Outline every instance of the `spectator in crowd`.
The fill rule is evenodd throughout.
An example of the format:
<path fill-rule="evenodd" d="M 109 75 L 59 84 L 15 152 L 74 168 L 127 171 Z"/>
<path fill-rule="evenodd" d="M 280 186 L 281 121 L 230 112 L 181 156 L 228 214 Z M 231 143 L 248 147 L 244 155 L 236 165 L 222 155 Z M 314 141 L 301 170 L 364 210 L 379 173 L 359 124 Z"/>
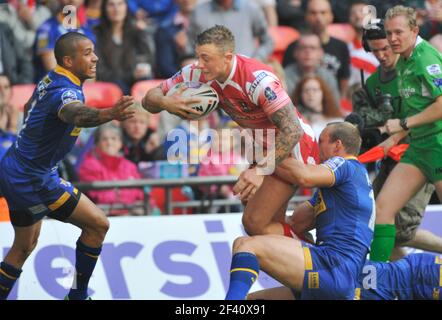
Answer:
<path fill-rule="evenodd" d="M 42 4 L 41 1 L 32 1 L 27 0 L 23 1 L 10 1 L 6 4 L 0 5 L 0 22 L 7 24 L 12 31 L 16 39 L 31 56 L 32 53 L 32 46 L 34 43 L 37 28 L 52 15 L 49 8 Z"/>
<path fill-rule="evenodd" d="M 129 0 L 128 3 L 130 12 L 135 16 L 137 20 L 142 20 L 147 21 L 149 25 L 153 25 L 155 27 L 160 27 L 169 24 L 178 10 L 178 6 L 176 4 L 174 0 Z"/>
<path fill-rule="evenodd" d="M 350 59 L 347 44 L 342 41 L 330 36 L 328 32 L 327 28 L 333 21 L 333 16 L 330 3 L 328 0 L 308 0 L 305 18 L 306 23 L 313 32 L 319 36 L 324 51 L 323 64 L 327 69 L 331 70 L 337 79 L 339 86 L 341 96 L 345 96 L 348 88 L 348 80 L 350 76 Z M 284 55 L 283 64 L 284 67 L 288 65 L 294 61 L 294 57 L 293 52 L 295 47 L 296 41 L 288 46 Z"/>
<path fill-rule="evenodd" d="M 258 6 L 262 9 L 266 20 L 269 27 L 277 26 L 278 24 L 278 16 L 276 8 L 276 1 L 274 0 L 255 0 Z"/>
<path fill-rule="evenodd" d="M 134 82 L 152 77 L 152 68 L 151 63 L 153 58 L 148 48 L 146 34 L 135 26 L 129 14 L 126 0 L 103 0 L 102 5 L 102 15 L 100 19 L 100 24 L 94 29 L 97 40 L 96 52 L 100 62 L 97 67 L 97 80 L 102 81 L 113 82 L 117 84 L 125 94 L 129 94 L 130 89 Z"/>
<path fill-rule="evenodd" d="M 307 0 L 277 0 L 277 12 L 279 24 L 282 25 L 290 26 L 296 29 L 301 29 L 304 25 L 304 21 L 305 9 Z"/>
<path fill-rule="evenodd" d="M 90 28 L 92 28 L 99 24 L 101 15 L 101 8 L 102 0 L 85 0 L 85 5 L 87 20 L 87 22 Z"/>
<path fill-rule="evenodd" d="M 95 132 L 94 140 L 95 146 L 92 150 L 86 157 L 79 171 L 80 180 L 85 182 L 113 180 L 123 180 L 138 179 L 141 177 L 135 164 L 124 158 L 121 152 L 122 144 L 122 131 L 118 126 L 112 123 L 99 126 Z M 121 188 L 123 189 L 101 190 L 88 191 L 88 195 L 96 204 L 122 204 L 131 205 L 136 201 L 145 199 L 141 189 L 133 189 Z"/>
<path fill-rule="evenodd" d="M 438 0 L 405 0 L 406 4 L 411 7 L 415 8 L 417 13 L 417 22 L 420 29 L 419 34 L 423 39 L 429 40 L 433 36 L 442 33 L 442 1 Z"/>
<path fill-rule="evenodd" d="M 234 144 L 239 142 L 237 141 L 232 141 L 231 134 L 228 130 L 217 129 L 215 134 L 211 136 L 210 150 L 202 159 L 198 172 L 198 176 L 226 176 L 228 175 L 239 176 L 239 173 L 246 169 L 248 165 L 247 161 L 241 157 L 239 146 Z M 233 188 L 228 185 L 219 185 L 221 186 L 200 187 L 200 190 L 205 199 L 236 199 L 233 193 Z M 231 206 L 227 209 L 226 206 L 213 206 L 211 213 L 223 213 L 227 211 L 232 212 L 240 212 L 240 206 Z"/>
<path fill-rule="evenodd" d="M 60 5 L 56 14 L 47 20 L 37 29 L 33 52 L 34 74 L 34 82 L 36 83 L 49 71 L 56 67 L 56 61 L 54 53 L 54 47 L 57 39 L 62 35 L 70 31 L 74 31 L 85 34 L 90 39 L 94 42 L 95 38 L 91 30 L 87 24 L 85 9 L 83 5 L 84 0 L 59 0 Z M 72 6 L 76 8 L 75 12 L 63 11 L 65 6 Z"/>
<path fill-rule="evenodd" d="M 4 122 L 2 128 L 6 131 L 15 134 L 18 132 L 19 121 L 22 117 L 18 108 L 10 103 L 12 96 L 12 89 L 10 80 L 8 76 L 4 74 L 0 74 L 0 105 L 2 106 L 3 118 Z"/>
<path fill-rule="evenodd" d="M 370 4 L 367 0 L 354 0 L 349 7 L 349 22 L 355 31 L 355 37 L 352 42 L 348 43 L 351 64 L 349 84 L 350 88 L 354 84 L 361 83 L 361 69 L 364 73 L 364 79 L 367 79 L 376 69 L 379 63 L 373 54 L 364 50 L 362 43 L 364 16 L 364 7 Z"/>
<path fill-rule="evenodd" d="M 309 32 L 303 32 L 297 42 L 293 52 L 294 62 L 285 67 L 284 71 L 286 76 L 287 91 L 291 96 L 300 80 L 305 76 L 315 74 L 322 78 L 329 86 L 336 104 L 339 104 L 340 95 L 336 78 L 332 72 L 320 64 L 324 55 L 324 52 L 321 46 L 320 39 L 316 34 Z"/>
<path fill-rule="evenodd" d="M 165 25 L 158 28 L 155 34 L 156 55 L 157 67 L 157 78 L 168 78 L 172 76 L 180 69 L 180 58 L 185 55 L 188 42 L 187 34 L 189 27 L 189 17 L 196 4 L 196 0 L 175 0 L 179 7 L 179 11 L 174 16 L 170 24 Z"/>
<path fill-rule="evenodd" d="M 4 74 L 8 76 L 12 84 L 25 83 L 32 83 L 32 66 L 30 56 L 26 54 L 26 52 L 22 46 L 14 36 L 12 31 L 9 26 L 3 23 L 0 23 L 0 73 Z"/>
<path fill-rule="evenodd" d="M 325 81 L 318 76 L 310 75 L 301 79 L 295 90 L 293 97 L 293 103 L 297 106 L 298 110 L 309 123 L 313 130 L 317 139 L 322 131 L 330 122 L 343 121 L 343 115 L 339 108 L 336 104 L 330 89 Z"/>
<path fill-rule="evenodd" d="M 236 40 L 236 50 L 239 54 L 265 61 L 271 54 L 273 50 L 273 42 L 268 32 L 268 25 L 262 11 L 254 2 L 245 0 L 213 0 L 196 6 L 190 18 L 189 37 L 193 41 L 199 33 L 215 25 L 224 25 L 229 26 L 233 33 Z M 189 43 L 189 52 L 193 50 L 194 43 Z M 256 40 L 256 39 L 258 39 L 258 46 Z"/>
<path fill-rule="evenodd" d="M 136 164 L 142 161 L 154 161 L 163 159 L 163 153 L 158 136 L 154 131 L 149 128 L 150 114 L 142 108 L 135 104 L 133 108 L 135 109 L 135 116 L 132 118 L 127 120 L 122 123 L 123 135 L 123 151 L 125 158 Z"/>

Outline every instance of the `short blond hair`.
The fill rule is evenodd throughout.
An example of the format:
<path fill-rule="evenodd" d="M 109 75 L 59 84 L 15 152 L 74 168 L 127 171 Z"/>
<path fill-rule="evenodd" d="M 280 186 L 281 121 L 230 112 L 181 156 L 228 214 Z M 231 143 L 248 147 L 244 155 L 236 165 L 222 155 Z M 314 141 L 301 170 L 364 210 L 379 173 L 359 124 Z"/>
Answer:
<path fill-rule="evenodd" d="M 217 25 L 205 30 L 197 35 L 196 42 L 196 46 L 199 46 L 207 44 L 214 44 L 218 48 L 224 53 L 229 52 L 235 53 L 235 39 L 233 34 L 230 29 L 222 25 Z"/>
<path fill-rule="evenodd" d="M 407 19 L 410 29 L 412 29 L 418 26 L 417 23 L 417 14 L 414 8 L 410 7 L 406 7 L 401 5 L 397 5 L 387 10 L 385 17 L 385 20 L 389 20 L 395 17 L 399 16 L 403 16 Z"/>

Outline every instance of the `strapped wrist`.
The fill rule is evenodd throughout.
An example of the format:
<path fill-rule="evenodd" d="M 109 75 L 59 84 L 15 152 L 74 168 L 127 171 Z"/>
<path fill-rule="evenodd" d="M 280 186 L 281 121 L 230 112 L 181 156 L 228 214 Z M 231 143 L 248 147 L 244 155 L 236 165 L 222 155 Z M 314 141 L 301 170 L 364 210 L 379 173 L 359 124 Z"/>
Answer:
<path fill-rule="evenodd" d="M 409 129 L 408 125 L 407 124 L 407 118 L 403 118 L 405 119 L 401 119 L 400 122 L 400 126 L 401 126 L 403 130 L 408 131 Z"/>

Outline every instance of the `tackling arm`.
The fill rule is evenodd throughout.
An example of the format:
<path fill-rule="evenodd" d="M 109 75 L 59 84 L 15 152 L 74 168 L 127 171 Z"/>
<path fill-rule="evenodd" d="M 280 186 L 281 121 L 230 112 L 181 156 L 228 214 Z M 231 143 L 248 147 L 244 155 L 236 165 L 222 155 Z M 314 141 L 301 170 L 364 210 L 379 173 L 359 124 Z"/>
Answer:
<path fill-rule="evenodd" d="M 333 185 L 335 180 L 334 174 L 331 170 L 326 167 L 322 165 L 315 165 L 305 164 L 300 161 L 293 158 L 288 158 L 283 161 L 276 169 L 275 171 L 278 176 L 288 182 L 299 186 L 307 188 L 318 187 L 329 187 Z"/>

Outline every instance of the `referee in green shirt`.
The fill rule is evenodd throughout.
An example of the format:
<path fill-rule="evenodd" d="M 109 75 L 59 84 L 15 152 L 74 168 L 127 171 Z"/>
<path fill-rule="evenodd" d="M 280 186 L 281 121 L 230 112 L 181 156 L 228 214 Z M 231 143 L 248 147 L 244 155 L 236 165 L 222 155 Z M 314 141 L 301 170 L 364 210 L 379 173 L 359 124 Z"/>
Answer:
<path fill-rule="evenodd" d="M 385 28 L 388 40 L 394 52 L 401 55 L 395 69 L 399 78 L 398 88 L 406 116 L 403 120 L 396 119 L 388 120 L 386 126 L 388 133 L 392 135 L 395 141 L 399 141 L 408 134 L 410 135 L 410 146 L 397 166 L 393 169 L 376 200 L 376 221 L 374 237 L 371 248 L 370 259 L 376 261 L 388 261 L 394 245 L 396 231 L 394 223 L 396 214 L 422 187 L 428 181 L 435 185 L 438 196 L 442 201 L 442 55 L 426 41 L 418 36 L 419 30 L 416 20 L 416 11 L 412 8 L 401 6 L 395 6 L 387 11 L 385 19 Z"/>

